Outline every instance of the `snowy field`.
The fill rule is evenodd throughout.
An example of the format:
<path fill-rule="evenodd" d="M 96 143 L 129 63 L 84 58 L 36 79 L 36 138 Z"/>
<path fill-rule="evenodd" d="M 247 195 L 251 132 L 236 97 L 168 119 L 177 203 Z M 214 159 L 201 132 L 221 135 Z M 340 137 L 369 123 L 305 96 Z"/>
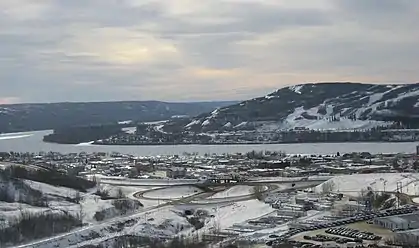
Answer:
<path fill-rule="evenodd" d="M 176 206 L 177 209 L 193 208 L 207 210 L 211 214 L 215 216 L 210 223 L 205 226 L 203 232 L 210 230 L 216 227 L 221 229 L 225 229 L 231 227 L 235 224 L 239 224 L 249 220 L 264 216 L 271 213 L 275 211 L 271 206 L 257 200 L 253 199 L 239 202 L 224 204 L 211 204 L 198 206 L 192 205 L 194 204 Z"/>
<path fill-rule="evenodd" d="M 360 191 L 364 189 L 370 188 L 374 191 L 388 191 L 393 192 L 397 190 L 397 184 L 400 183 L 402 187 L 402 192 L 411 195 L 419 195 L 419 173 L 379 173 L 375 174 L 358 174 L 338 176 L 331 179 L 326 182 L 315 187 L 315 191 L 321 193 L 323 190 L 324 184 L 331 184 L 333 188 L 333 192 L 340 192 L 352 196 L 359 196 Z"/>
<path fill-rule="evenodd" d="M 253 186 L 237 185 L 238 186 L 234 186 L 224 191 L 217 193 L 214 195 L 209 198 L 216 199 L 233 197 L 245 196 L 250 195 L 252 194 Z"/>
<path fill-rule="evenodd" d="M 219 224 L 222 229 L 228 228 L 235 224 L 238 224 L 248 220 L 260 217 L 266 215 L 275 211 L 272 207 L 259 201 L 254 199 L 255 200 L 250 200 L 241 202 L 233 203 L 233 204 L 222 207 L 215 211 L 216 220 L 218 217 Z"/>
<path fill-rule="evenodd" d="M 196 187 L 190 186 L 172 186 L 174 187 L 165 188 L 152 191 L 144 193 L 143 197 L 145 198 L 154 199 L 179 199 L 197 194 L 204 192 L 203 191 Z"/>

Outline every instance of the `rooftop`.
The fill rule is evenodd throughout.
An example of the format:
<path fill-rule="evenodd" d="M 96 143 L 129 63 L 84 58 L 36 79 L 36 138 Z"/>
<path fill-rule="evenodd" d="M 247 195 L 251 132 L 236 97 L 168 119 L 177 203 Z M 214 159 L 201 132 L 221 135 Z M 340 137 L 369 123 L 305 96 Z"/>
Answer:
<path fill-rule="evenodd" d="M 414 222 L 419 222 L 419 212 L 415 212 L 413 213 L 407 214 L 395 216 L 391 216 L 379 218 L 376 219 L 381 220 L 390 221 L 398 224 Z"/>

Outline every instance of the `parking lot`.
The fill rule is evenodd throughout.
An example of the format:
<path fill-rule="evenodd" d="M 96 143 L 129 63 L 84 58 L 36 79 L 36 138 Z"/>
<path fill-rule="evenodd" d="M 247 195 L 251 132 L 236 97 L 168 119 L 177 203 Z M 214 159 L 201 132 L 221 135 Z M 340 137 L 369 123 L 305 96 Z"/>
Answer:
<path fill-rule="evenodd" d="M 368 224 L 371 219 L 378 217 L 390 216 L 404 214 L 413 212 L 418 210 L 416 206 L 405 206 L 401 208 L 385 210 L 378 212 L 369 212 L 359 213 L 351 217 L 339 220 L 302 227 L 297 229 L 293 229 L 282 235 L 274 240 L 267 241 L 267 246 L 275 246 L 283 242 L 292 241 L 299 241 L 319 245 L 326 242 L 345 244 L 351 243 L 361 245 L 383 243 L 386 238 L 390 236 L 392 232 L 378 227 L 372 224 Z"/>
<path fill-rule="evenodd" d="M 333 242 L 339 245 L 339 241 L 346 239 L 348 241 L 340 244 L 342 245 L 348 243 L 353 242 L 357 239 L 359 240 L 358 244 L 363 244 L 365 245 L 379 243 L 383 243 L 386 238 L 390 237 L 394 234 L 390 231 L 365 222 L 362 222 L 334 228 L 331 230 L 336 230 L 345 228 L 348 231 L 342 230 L 339 234 L 339 232 L 334 233 L 328 232 L 329 228 L 312 231 L 301 233 L 291 239 L 292 240 L 303 242 L 307 242 L 315 244 L 322 244 L 325 242 Z M 371 240 L 359 237 L 344 235 L 346 233 L 350 230 L 356 230 L 360 233 L 370 233 L 379 237 L 379 239 Z M 322 237 L 329 237 L 335 240 L 328 240 Z M 321 237 L 320 239 L 312 238 L 314 237 Z M 308 236 L 311 239 L 307 239 Z"/>

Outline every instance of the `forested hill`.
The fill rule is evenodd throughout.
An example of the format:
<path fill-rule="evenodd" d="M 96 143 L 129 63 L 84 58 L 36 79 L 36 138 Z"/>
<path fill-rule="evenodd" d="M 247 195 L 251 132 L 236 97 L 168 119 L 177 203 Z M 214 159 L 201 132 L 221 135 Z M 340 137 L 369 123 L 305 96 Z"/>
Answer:
<path fill-rule="evenodd" d="M 295 128 L 305 128 L 315 130 L 330 130 L 369 129 L 379 126 L 388 126 L 395 122 L 404 122 L 406 127 L 419 128 L 419 83 L 413 84 L 377 84 L 345 83 L 315 83 L 298 85 L 282 88 L 265 96 L 247 100 L 230 106 L 223 107 L 211 112 L 197 116 L 189 120 L 173 121 L 165 124 L 163 130 L 167 132 L 172 130 L 189 131 L 197 133 L 216 131 L 229 131 L 252 130 L 263 132 L 274 132 L 280 130 L 287 130 Z"/>
<path fill-rule="evenodd" d="M 139 121 L 143 122 L 156 121 L 168 119 L 174 116 L 194 116 L 211 111 L 219 107 L 228 106 L 236 102 L 203 102 L 173 103 L 154 101 L 124 101 L 122 102 L 108 102 L 64 103 L 21 104 L 5 105 L 0 105 L 0 133 L 53 129 L 73 126 L 106 124 L 124 121 Z"/>

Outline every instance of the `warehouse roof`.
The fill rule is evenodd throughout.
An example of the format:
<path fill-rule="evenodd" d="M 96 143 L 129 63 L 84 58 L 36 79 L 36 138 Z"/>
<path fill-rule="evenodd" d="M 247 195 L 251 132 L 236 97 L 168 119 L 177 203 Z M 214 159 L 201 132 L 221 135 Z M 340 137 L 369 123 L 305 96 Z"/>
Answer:
<path fill-rule="evenodd" d="M 405 215 L 392 216 L 377 218 L 377 220 L 387 221 L 392 222 L 398 224 L 408 223 L 413 222 L 419 222 L 419 212 L 413 212 L 415 213 L 403 214 Z"/>

